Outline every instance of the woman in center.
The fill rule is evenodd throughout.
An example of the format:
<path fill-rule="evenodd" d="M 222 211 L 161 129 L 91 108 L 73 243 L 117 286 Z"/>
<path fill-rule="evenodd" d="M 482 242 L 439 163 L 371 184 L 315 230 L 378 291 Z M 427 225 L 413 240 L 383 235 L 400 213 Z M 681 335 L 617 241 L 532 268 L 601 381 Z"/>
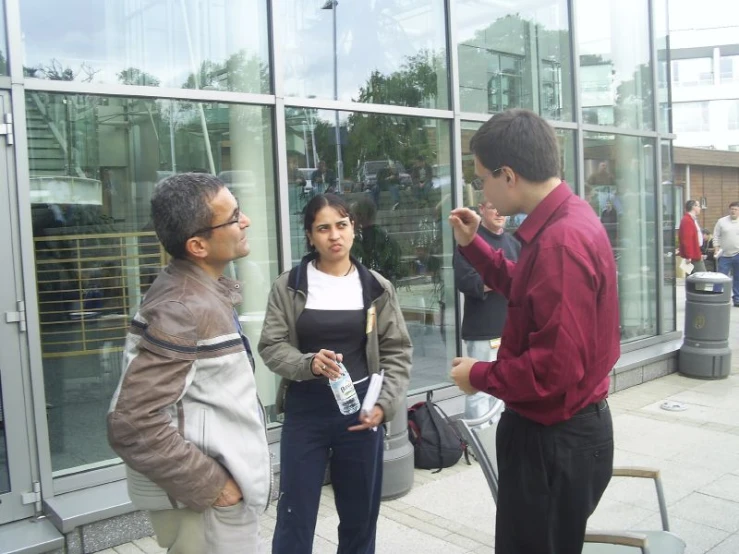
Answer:
<path fill-rule="evenodd" d="M 379 512 L 382 478 L 383 423 L 392 420 L 397 409 L 403 409 L 409 380 L 412 351 L 410 340 L 393 285 L 379 274 L 366 268 L 350 255 L 354 237 L 354 219 L 347 204 L 339 195 L 327 194 L 314 197 L 307 205 L 304 214 L 304 227 L 308 253 L 297 266 L 279 276 L 272 287 L 258 349 L 266 366 L 282 377 L 277 396 L 277 412 L 285 413 L 280 448 L 280 489 L 272 554 L 311 554 L 321 490 L 328 463 L 339 517 L 337 553 L 370 554 L 375 552 L 376 523 Z M 342 415 L 329 385 L 341 373 L 337 362 L 342 362 L 350 374 L 361 404 L 367 391 L 370 376 L 384 369 L 384 380 L 378 400 L 370 412 Z"/>

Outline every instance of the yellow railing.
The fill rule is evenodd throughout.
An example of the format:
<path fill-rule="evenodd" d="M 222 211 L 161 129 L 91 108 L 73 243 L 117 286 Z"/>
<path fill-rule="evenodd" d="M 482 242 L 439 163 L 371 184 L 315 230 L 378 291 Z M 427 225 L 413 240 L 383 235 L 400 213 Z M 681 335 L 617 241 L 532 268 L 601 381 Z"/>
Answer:
<path fill-rule="evenodd" d="M 53 235 L 35 237 L 36 271 L 43 356 L 49 358 L 76 356 L 121 350 L 129 322 L 129 314 L 133 313 L 167 258 L 153 231 L 148 232 Z"/>

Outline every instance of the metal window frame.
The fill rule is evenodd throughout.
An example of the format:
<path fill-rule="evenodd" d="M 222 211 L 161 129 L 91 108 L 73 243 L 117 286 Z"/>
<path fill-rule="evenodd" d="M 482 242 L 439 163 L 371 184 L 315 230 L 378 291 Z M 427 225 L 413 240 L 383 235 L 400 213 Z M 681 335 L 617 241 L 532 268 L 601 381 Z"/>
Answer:
<path fill-rule="evenodd" d="M 270 106 L 274 109 L 273 126 L 275 175 L 278 186 L 278 218 L 280 222 L 279 261 L 283 270 L 292 264 L 292 256 L 289 232 L 284 232 L 289 218 L 285 114 L 287 108 L 309 108 L 394 116 L 426 118 L 450 122 L 452 174 L 456 176 L 453 182 L 453 204 L 458 206 L 463 204 L 461 135 L 464 122 L 486 122 L 492 114 L 461 111 L 460 101 L 456 19 L 456 0 L 439 0 L 445 11 L 449 99 L 449 110 L 362 103 L 313 98 L 285 97 L 282 29 L 278 20 L 276 3 L 265 0 L 271 71 L 272 94 L 69 82 L 25 78 L 23 72 L 23 42 L 19 0 L 5 0 L 7 50 L 10 75 L 0 77 L 0 88 L 10 90 L 15 121 L 16 147 L 16 176 L 18 184 L 28 182 L 30 175 L 25 103 L 26 92 L 31 91 L 191 101 L 249 105 Z M 34 470 L 41 482 L 45 497 L 123 478 L 122 466 L 62 477 L 52 478 L 48 425 L 46 421 L 43 365 L 40 346 L 37 293 L 33 252 L 33 237 L 30 208 L 30 194 L 26 187 L 17 186 L 19 241 L 28 320 L 28 363 L 34 408 L 29 427 L 34 427 L 29 442 L 38 462 Z M 574 131 L 577 192 L 582 196 L 584 192 L 584 133 L 590 132 L 647 138 L 654 141 L 658 151 L 655 157 L 657 193 L 661 199 L 661 144 L 676 138 L 674 134 L 662 132 L 659 127 L 656 70 L 654 0 L 648 0 L 654 98 L 657 109 L 653 110 L 654 131 L 583 124 L 577 17 L 578 0 L 567 0 L 569 30 L 572 97 L 572 119 L 568 121 L 549 121 L 554 128 Z M 658 318 L 657 335 L 625 344 L 624 351 L 630 351 L 646 344 L 664 342 L 671 333 L 665 330 L 661 310 L 665 299 L 658 297 Z M 462 301 L 458 293 L 456 314 L 457 350 L 461 351 L 460 326 Z M 658 266 L 658 295 L 663 294 L 664 267 L 662 261 Z M 445 395 L 456 395 L 446 383 L 439 383 Z M 656 232 L 661 232 L 662 215 L 659 209 Z M 658 249 L 663 249 L 661 235 L 657 236 Z M 670 110 L 669 130 L 673 126 Z M 668 90 L 668 104 L 672 95 Z M 272 431 L 270 437 L 280 435 Z"/>

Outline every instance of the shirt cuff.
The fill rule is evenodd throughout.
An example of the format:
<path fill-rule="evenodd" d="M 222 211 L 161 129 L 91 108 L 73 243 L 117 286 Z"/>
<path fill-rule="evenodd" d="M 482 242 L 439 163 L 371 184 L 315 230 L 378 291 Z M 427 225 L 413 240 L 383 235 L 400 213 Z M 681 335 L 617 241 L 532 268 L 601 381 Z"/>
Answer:
<path fill-rule="evenodd" d="M 492 369 L 495 363 L 496 362 L 491 362 L 479 361 L 474 364 L 470 370 L 469 379 L 472 386 L 480 391 L 487 392 L 487 375 Z"/>

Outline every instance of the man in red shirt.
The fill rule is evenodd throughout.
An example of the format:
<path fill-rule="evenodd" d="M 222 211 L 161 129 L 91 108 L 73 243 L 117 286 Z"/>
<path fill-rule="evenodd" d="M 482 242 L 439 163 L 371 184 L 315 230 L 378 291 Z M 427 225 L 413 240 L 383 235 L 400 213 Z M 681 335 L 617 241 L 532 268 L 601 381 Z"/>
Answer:
<path fill-rule="evenodd" d="M 695 200 L 688 200 L 685 205 L 685 213 L 681 221 L 679 228 L 679 255 L 692 264 L 693 266 L 691 273 L 702 272 L 706 271 L 703 255 L 701 248 L 703 245 L 703 238 L 700 226 L 697 221 L 697 216 L 701 213 L 701 208 L 699 202 Z"/>
<path fill-rule="evenodd" d="M 510 261 L 475 235 L 481 218 L 466 207 L 453 210 L 449 218 L 461 253 L 481 275 L 485 284 L 508 298 L 508 310 L 497 361 L 482 362 L 469 358 L 454 358 L 451 376 L 457 385 L 468 394 L 481 390 L 502 399 L 506 404 L 497 432 L 496 446 L 499 472 L 499 493 L 496 521 L 496 554 L 544 553 L 573 554 L 582 550 L 587 519 L 595 509 L 611 477 L 613 460 L 613 428 L 607 401 L 609 374 L 620 355 L 620 340 L 616 266 L 606 231 L 588 203 L 574 195 L 561 178 L 558 144 L 553 128 L 537 115 L 527 110 L 511 110 L 495 115 L 477 131 L 470 144 L 477 176 L 482 180 L 485 196 L 504 216 L 521 212 L 529 214 L 515 234 L 522 246 L 518 262 Z"/>

